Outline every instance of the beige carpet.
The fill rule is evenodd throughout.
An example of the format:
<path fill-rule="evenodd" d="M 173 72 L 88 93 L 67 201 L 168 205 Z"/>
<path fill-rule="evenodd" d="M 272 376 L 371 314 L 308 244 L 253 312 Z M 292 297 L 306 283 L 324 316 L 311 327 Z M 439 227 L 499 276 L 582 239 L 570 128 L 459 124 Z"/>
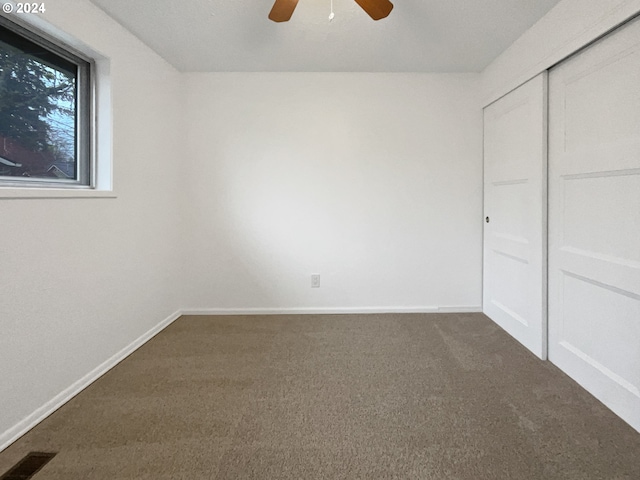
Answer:
<path fill-rule="evenodd" d="M 215 317 L 184 316 L 0 455 L 0 476 L 30 450 L 60 452 L 34 479 L 102 479 L 114 480 L 137 479 L 471 479 L 640 479 L 640 436 L 550 363 L 539 361 L 481 314 L 411 314 L 401 315 Z"/>

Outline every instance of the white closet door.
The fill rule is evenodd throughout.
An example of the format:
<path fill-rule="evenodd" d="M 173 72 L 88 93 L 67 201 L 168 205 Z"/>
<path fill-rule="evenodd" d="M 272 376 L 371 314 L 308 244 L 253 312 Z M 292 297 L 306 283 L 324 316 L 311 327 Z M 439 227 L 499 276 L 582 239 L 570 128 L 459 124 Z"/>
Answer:
<path fill-rule="evenodd" d="M 550 71 L 549 138 L 549 358 L 569 375 L 640 432 L 640 22 L 637 19 Z"/>
<path fill-rule="evenodd" d="M 485 214 L 483 288 L 483 312 L 540 358 L 545 359 L 547 351 L 546 306 L 546 279 L 547 137 L 547 76 L 546 71 L 484 109 L 484 208 Z"/>

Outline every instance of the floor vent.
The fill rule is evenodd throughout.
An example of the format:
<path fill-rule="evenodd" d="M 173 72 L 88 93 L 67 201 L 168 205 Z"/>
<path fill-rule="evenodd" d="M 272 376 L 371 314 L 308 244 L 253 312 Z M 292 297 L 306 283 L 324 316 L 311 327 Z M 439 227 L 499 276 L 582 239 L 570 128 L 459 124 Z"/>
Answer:
<path fill-rule="evenodd" d="M 57 453 L 32 452 L 28 454 L 6 473 L 0 477 L 0 480 L 26 480 L 30 479 L 48 463 Z"/>

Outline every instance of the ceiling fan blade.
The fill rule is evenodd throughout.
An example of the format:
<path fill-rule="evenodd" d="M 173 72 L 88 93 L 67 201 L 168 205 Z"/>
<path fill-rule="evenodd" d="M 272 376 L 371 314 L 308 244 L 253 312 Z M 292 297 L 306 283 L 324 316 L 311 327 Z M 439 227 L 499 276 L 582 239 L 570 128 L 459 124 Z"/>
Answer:
<path fill-rule="evenodd" d="M 284 22 L 288 21 L 291 17 L 296 7 L 298 0 L 276 0 L 269 14 L 268 18 L 275 22 Z"/>
<path fill-rule="evenodd" d="M 383 18 L 387 17 L 393 8 L 393 4 L 388 0 L 355 0 L 362 9 L 374 20 L 379 20 Z"/>

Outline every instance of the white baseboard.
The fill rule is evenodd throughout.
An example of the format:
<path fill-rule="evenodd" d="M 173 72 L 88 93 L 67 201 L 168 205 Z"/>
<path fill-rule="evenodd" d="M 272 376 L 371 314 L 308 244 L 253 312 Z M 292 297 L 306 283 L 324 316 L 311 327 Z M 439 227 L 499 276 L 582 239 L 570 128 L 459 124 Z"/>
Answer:
<path fill-rule="evenodd" d="M 178 311 L 172 314 L 101 364 L 71 385 L 12 427 L 0 435 L 0 452 L 1 452 L 58 409 L 124 359 L 181 316 L 182 312 Z"/>
<path fill-rule="evenodd" d="M 442 313 L 482 313 L 482 305 L 464 305 L 462 306 L 445 306 L 439 307 L 439 312 Z"/>
<path fill-rule="evenodd" d="M 363 314 L 386 313 L 455 313 L 478 312 L 482 311 L 481 305 L 473 306 L 463 306 L 439 306 L 387 307 L 316 307 L 282 308 L 204 308 L 186 309 L 182 310 L 182 315 L 275 315 L 298 314 Z"/>

